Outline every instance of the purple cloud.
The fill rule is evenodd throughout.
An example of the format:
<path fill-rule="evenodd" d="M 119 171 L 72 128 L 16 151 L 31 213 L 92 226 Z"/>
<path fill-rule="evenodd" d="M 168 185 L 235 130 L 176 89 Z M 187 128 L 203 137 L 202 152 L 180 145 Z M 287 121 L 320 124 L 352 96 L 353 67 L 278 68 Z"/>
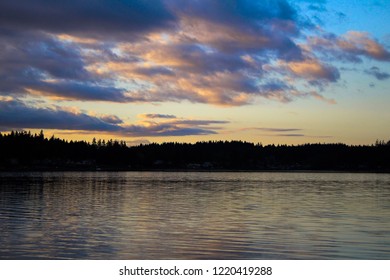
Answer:
<path fill-rule="evenodd" d="M 20 0 L 16 1 L 8 0 L 4 0 L 0 2 L 0 26 L 5 29 L 14 30 L 30 30 L 61 34 L 75 34 L 92 37 L 111 37 L 116 38 L 120 37 L 125 38 L 129 35 L 163 29 L 172 27 L 175 21 L 175 17 L 166 7 L 163 1 L 152 1 L 143 0 L 133 1 L 85 0 L 81 1 L 75 0 L 59 1 L 33 0 Z"/>
<path fill-rule="evenodd" d="M 374 66 L 369 69 L 364 71 L 367 74 L 374 76 L 376 79 L 381 80 L 385 80 L 390 78 L 390 74 L 386 72 L 381 72 L 379 68 L 375 66 Z"/>
<path fill-rule="evenodd" d="M 127 103 L 174 102 L 186 101 L 226 106 L 236 106 L 250 104 L 260 97 L 283 102 L 290 102 L 298 98 L 312 97 L 331 103 L 336 102 L 321 95 L 326 87 L 341 80 L 340 71 L 331 63 L 335 60 L 360 62 L 367 58 L 385 62 L 390 61 L 390 52 L 369 34 L 353 31 L 342 36 L 318 31 L 297 6 L 286 0 L 264 1 L 245 0 L 239 1 L 205 0 L 190 1 L 168 0 L 110 1 L 106 0 L 64 1 L 25 0 L 15 1 L 6 0 L 0 2 L 0 95 L 17 97 L 32 95 L 53 99 Z M 387 79 L 389 74 L 375 69 L 370 69 L 365 72 L 381 80 Z M 327 2 L 315 1 L 316 8 L 321 7 Z M 308 29 L 313 37 L 306 37 Z"/>
<path fill-rule="evenodd" d="M 4 130 L 31 129 L 45 129 L 74 130 L 88 132 L 97 132 L 118 135 L 122 137 L 139 137 L 148 136 L 150 137 L 163 136 L 209 135 L 218 133 L 216 127 L 210 128 L 210 124 L 225 124 L 225 121 L 175 119 L 162 122 L 149 122 L 138 124 L 125 124 L 119 117 L 112 115 L 94 116 L 79 112 L 75 112 L 56 107 L 52 108 L 48 107 L 38 107 L 30 105 L 18 100 L 0 100 L 0 127 Z"/>
<path fill-rule="evenodd" d="M 175 115 L 161 114 L 142 114 L 141 117 L 143 118 L 156 119 L 154 118 L 170 119 L 176 119 L 176 116 Z"/>
<path fill-rule="evenodd" d="M 341 36 L 329 33 L 321 34 L 323 35 L 309 38 L 308 43 L 313 50 L 333 58 L 346 62 L 352 62 L 361 63 L 363 58 L 368 58 L 379 61 L 390 61 L 390 52 L 379 42 L 373 38 L 366 32 L 350 31 Z"/>
<path fill-rule="evenodd" d="M 14 100 L 10 101 L 0 101 L 0 126 L 4 128 L 13 129 L 38 128 L 47 129 L 76 130 L 98 131 L 113 132 L 117 132 L 122 129 L 120 126 L 109 123 L 100 118 L 81 113 L 78 114 L 70 111 L 62 110 L 55 108 L 41 108 L 29 106 L 20 101 Z"/>

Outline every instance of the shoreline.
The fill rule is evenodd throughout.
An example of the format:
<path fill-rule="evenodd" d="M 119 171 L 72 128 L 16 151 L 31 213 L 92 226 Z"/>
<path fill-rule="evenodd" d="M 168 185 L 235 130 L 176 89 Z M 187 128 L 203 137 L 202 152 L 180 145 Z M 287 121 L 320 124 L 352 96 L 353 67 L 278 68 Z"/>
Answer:
<path fill-rule="evenodd" d="M 322 170 L 308 169 L 301 169 L 303 170 L 295 169 L 288 170 L 284 169 L 139 169 L 109 168 L 103 169 L 0 169 L 0 173 L 39 173 L 43 172 L 47 173 L 64 172 L 86 172 L 96 173 L 111 172 L 144 172 L 177 173 L 192 173 L 190 172 L 199 173 L 350 173 L 361 174 L 365 173 L 372 174 L 390 174 L 390 170 L 338 170 L 326 169 Z"/>

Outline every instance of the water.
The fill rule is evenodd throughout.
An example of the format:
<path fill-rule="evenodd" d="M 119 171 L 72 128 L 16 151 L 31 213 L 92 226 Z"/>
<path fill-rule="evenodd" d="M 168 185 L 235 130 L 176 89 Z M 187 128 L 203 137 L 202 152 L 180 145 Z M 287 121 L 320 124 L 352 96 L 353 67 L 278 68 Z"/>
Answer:
<path fill-rule="evenodd" d="M 296 173 L 219 173 L 197 172 L 182 173 L 164 172 L 73 172 L 49 173 L 0 173 L 0 259 L 390 259 L 390 174 Z"/>

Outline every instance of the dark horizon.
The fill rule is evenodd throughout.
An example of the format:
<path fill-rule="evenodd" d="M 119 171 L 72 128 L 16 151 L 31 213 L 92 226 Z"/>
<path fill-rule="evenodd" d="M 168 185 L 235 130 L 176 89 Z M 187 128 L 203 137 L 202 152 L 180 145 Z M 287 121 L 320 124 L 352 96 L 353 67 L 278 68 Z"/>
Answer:
<path fill-rule="evenodd" d="M 309 143 L 301 145 L 264 145 L 241 141 L 203 141 L 192 144 L 175 142 L 141 144 L 137 146 L 127 146 L 125 141 L 111 140 L 106 141 L 94 138 L 92 142 L 83 141 L 69 141 L 54 137 L 46 138 L 43 131 L 37 135 L 26 131 L 13 131 L 7 134 L 0 134 L 0 171 L 10 171 L 35 170 L 44 171 L 67 170 L 190 170 L 222 171 L 231 170 L 276 171 L 300 171 L 304 170 L 321 171 L 386 172 L 390 172 L 390 141 L 378 140 L 371 145 L 348 145 L 341 143 L 324 144 L 318 143 Z"/>

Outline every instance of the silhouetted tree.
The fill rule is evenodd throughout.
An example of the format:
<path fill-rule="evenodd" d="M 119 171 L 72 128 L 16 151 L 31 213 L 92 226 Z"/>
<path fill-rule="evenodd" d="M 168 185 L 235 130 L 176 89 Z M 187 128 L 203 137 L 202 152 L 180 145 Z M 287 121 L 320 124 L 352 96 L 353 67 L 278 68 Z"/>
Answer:
<path fill-rule="evenodd" d="M 256 144 L 239 141 L 204 141 L 193 144 L 172 142 L 159 144 L 154 143 L 128 147 L 125 141 L 93 139 L 91 144 L 84 141 L 68 141 L 51 136 L 48 140 L 42 131 L 38 134 L 32 135 L 30 131 L 12 131 L 8 134 L 0 134 L 0 169 L 5 170 L 37 169 L 42 170 L 69 169 L 86 169 L 90 170 L 101 169 L 179 169 L 248 170 L 342 170 L 381 171 L 390 172 L 390 141 L 377 140 L 374 145 L 349 146 L 341 143 L 329 144 L 307 144 L 294 146 L 284 145 L 268 145 L 264 146 L 260 143 Z"/>

